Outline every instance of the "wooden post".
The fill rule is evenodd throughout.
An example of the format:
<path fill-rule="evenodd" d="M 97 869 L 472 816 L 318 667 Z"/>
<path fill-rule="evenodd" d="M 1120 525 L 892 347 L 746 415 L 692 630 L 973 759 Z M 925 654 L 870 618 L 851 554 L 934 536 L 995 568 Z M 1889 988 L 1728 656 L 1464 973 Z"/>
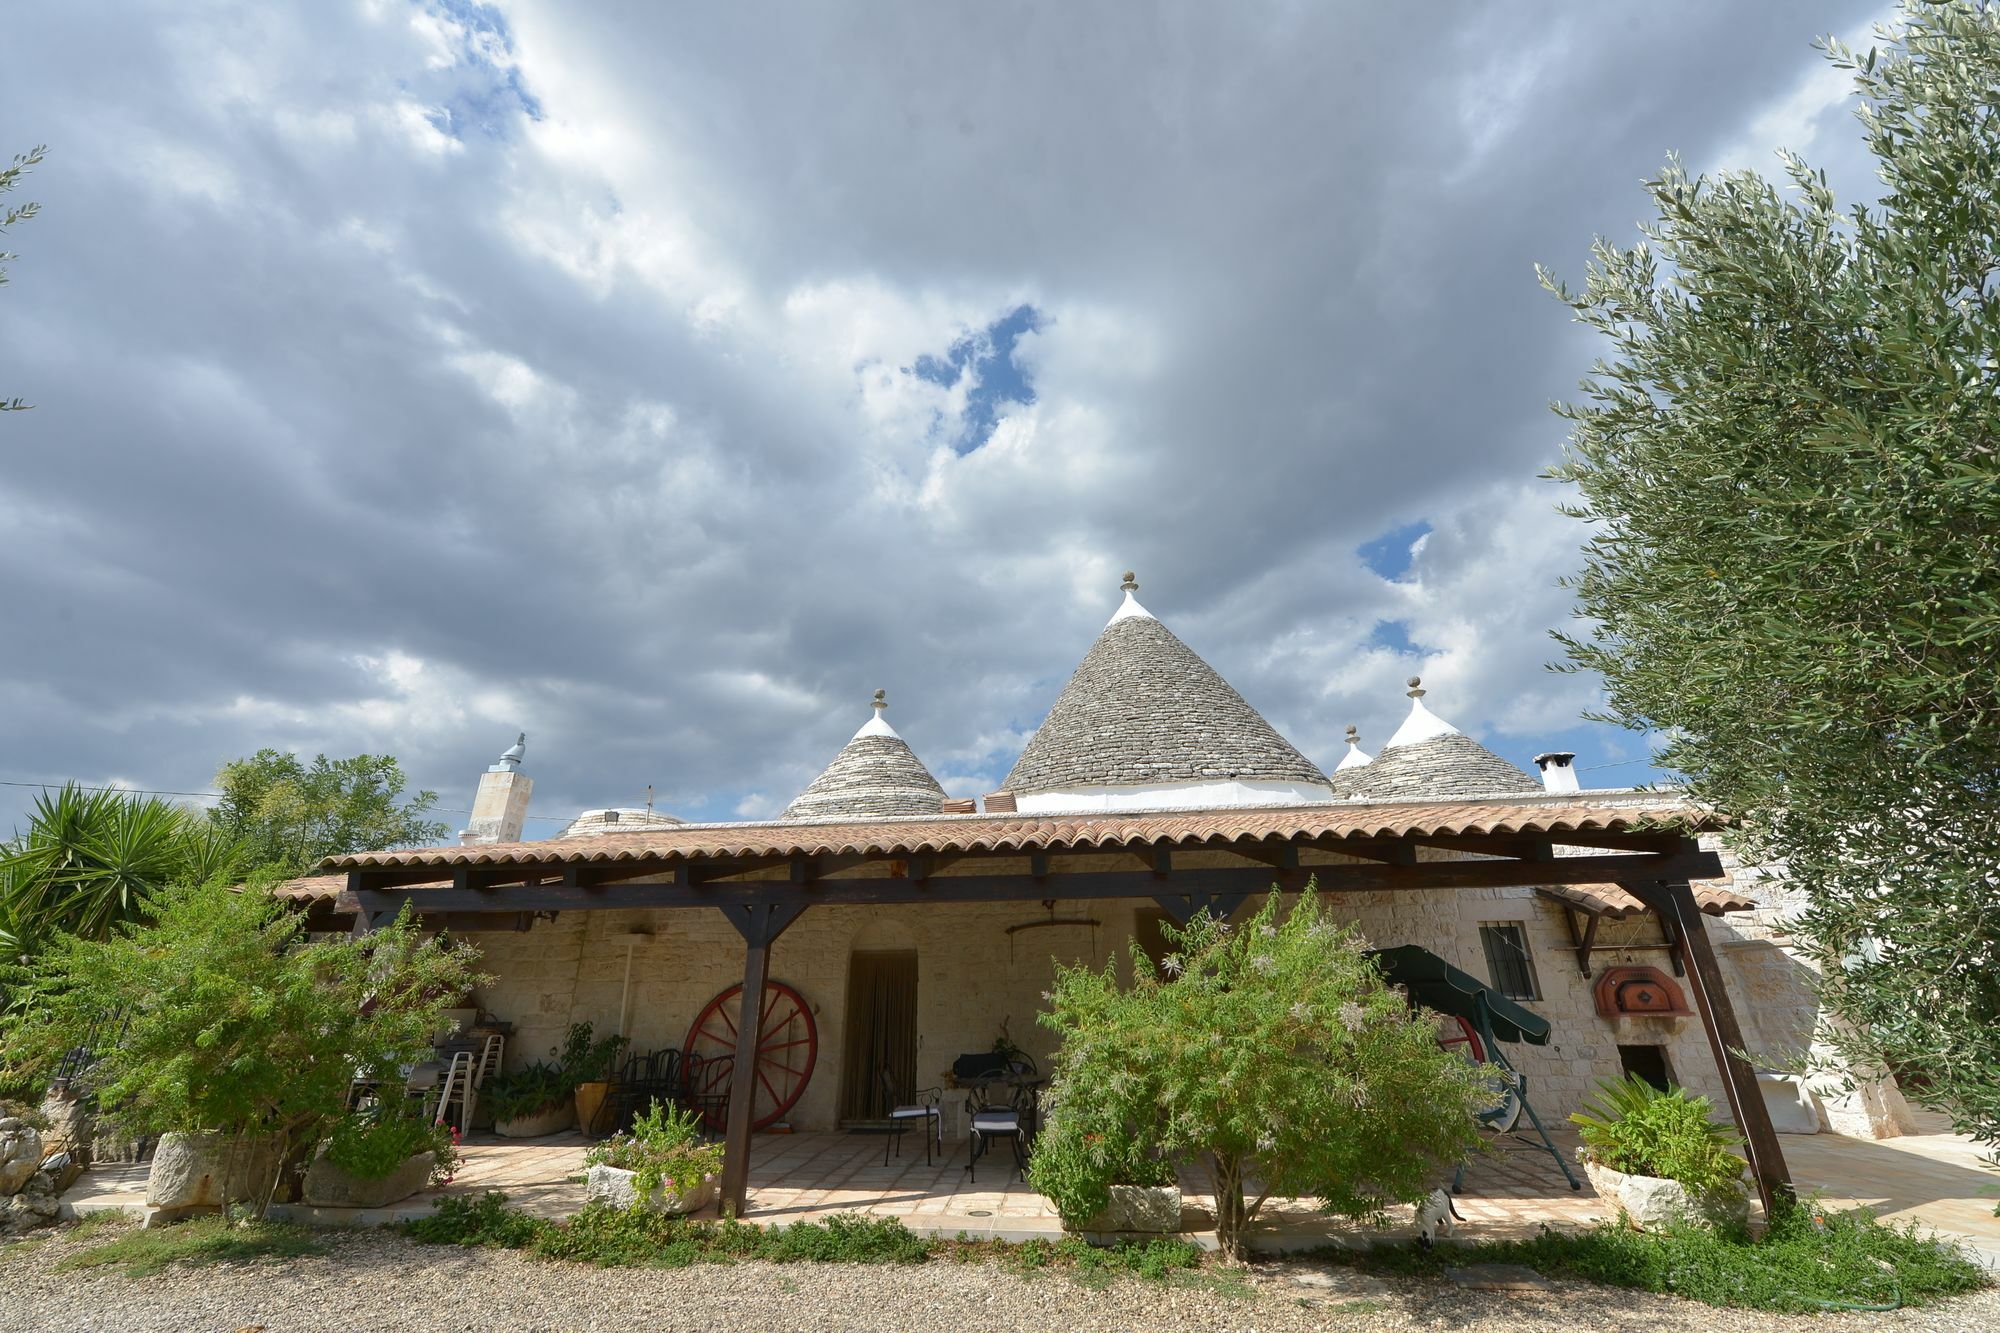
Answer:
<path fill-rule="evenodd" d="M 763 995 L 768 974 L 769 948 L 779 936 L 805 910 L 803 904 L 732 904 L 722 909 L 746 940 L 746 960 L 736 1032 L 737 1044 L 732 1067 L 721 1189 L 721 1210 L 725 1216 L 741 1217 L 745 1211 Z"/>
<path fill-rule="evenodd" d="M 1767 1219 L 1780 1201 L 1790 1203 L 1794 1197 L 1791 1179 L 1751 1064 L 1742 1054 L 1745 1043 L 1698 906 L 1686 881 L 1629 884 L 1625 886 L 1659 914 L 1670 935 L 1723 1078 L 1724 1089 L 1737 1125 L 1743 1134 L 1750 1167 Z"/>

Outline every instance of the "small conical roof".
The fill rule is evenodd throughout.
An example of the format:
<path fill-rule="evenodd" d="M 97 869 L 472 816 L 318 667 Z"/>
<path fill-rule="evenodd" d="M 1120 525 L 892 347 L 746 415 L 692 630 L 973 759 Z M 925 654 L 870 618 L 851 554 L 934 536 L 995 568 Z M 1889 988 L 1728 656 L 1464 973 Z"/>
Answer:
<path fill-rule="evenodd" d="M 1136 601 L 1137 580 L 1127 572 L 1121 606 L 1098 637 L 1006 779 L 1005 788 L 1017 795 L 1108 787 L 1147 787 L 1220 782 L 1273 782 L 1328 787 L 1327 777 L 1262 718 L 1220 675 Z"/>
<path fill-rule="evenodd" d="M 1365 766 L 1372 762 L 1372 757 L 1360 748 L 1358 729 L 1355 725 L 1348 725 L 1345 739 L 1348 750 L 1336 767 L 1336 772 L 1342 772 Z"/>
<path fill-rule="evenodd" d="M 1422 702 L 1425 692 L 1418 677 L 1409 678 L 1410 715 L 1373 760 L 1350 768 L 1345 763 L 1337 774 L 1336 788 L 1338 795 L 1369 800 L 1478 797 L 1543 791 L 1541 782 L 1495 754 L 1429 710 Z"/>
<path fill-rule="evenodd" d="M 945 794 L 933 776 L 882 715 L 886 708 L 885 691 L 875 691 L 872 715 L 813 782 L 784 810 L 782 818 L 846 817 L 850 818 L 938 814 Z"/>

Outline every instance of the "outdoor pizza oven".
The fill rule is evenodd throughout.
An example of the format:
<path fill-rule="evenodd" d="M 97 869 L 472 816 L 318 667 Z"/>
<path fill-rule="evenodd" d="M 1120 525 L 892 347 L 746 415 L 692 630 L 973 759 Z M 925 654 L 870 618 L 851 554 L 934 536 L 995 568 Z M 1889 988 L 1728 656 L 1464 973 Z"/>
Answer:
<path fill-rule="evenodd" d="M 1604 1017 L 1681 1017 L 1690 1013 L 1678 984 L 1656 968 L 1647 966 L 1628 966 L 1609 969 L 1595 983 L 1594 996 L 1597 1012 Z"/>

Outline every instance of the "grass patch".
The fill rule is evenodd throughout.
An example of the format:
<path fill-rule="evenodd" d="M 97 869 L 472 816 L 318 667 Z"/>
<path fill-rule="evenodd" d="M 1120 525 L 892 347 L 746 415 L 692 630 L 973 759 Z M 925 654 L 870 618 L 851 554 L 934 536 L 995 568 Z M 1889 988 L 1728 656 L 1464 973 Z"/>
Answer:
<path fill-rule="evenodd" d="M 325 1253 L 325 1246 L 302 1226 L 275 1222 L 233 1222 L 215 1215 L 156 1229 L 130 1229 L 106 1242 L 64 1256 L 54 1265 L 58 1271 L 111 1266 L 120 1267 L 126 1276 L 147 1276 L 173 1265 L 200 1266 L 228 1262 L 290 1258 Z"/>
<path fill-rule="evenodd" d="M 1762 1239 L 1695 1227 L 1642 1233 L 1608 1223 L 1584 1232 L 1543 1231 L 1533 1239 L 1422 1249 L 1413 1245 L 1319 1252 L 1320 1260 L 1406 1276 L 1440 1276 L 1446 1267 L 1485 1262 L 1522 1264 L 1546 1276 L 1675 1295 L 1710 1305 L 1802 1314 L 1834 1309 L 1924 1305 L 1986 1286 L 1986 1273 L 1956 1245 L 1918 1234 L 1914 1225 L 1899 1228 L 1878 1223 L 1867 1210 L 1828 1213 L 1809 1203 L 1782 1211 Z"/>
<path fill-rule="evenodd" d="M 611 1266 L 687 1267 L 696 1264 L 758 1259 L 778 1263 L 818 1262 L 879 1264 L 923 1262 L 932 1247 L 896 1219 L 839 1213 L 821 1222 L 799 1222 L 779 1230 L 731 1221 L 706 1221 L 592 1204 L 562 1223 L 535 1218 L 505 1207 L 505 1195 L 490 1191 L 476 1200 L 451 1197 L 440 1200 L 435 1215 L 398 1224 L 403 1232 L 420 1242 L 525 1249 L 543 1257 Z"/>
<path fill-rule="evenodd" d="M 729 1220 L 713 1221 L 664 1216 L 645 1210 L 589 1205 L 562 1223 L 538 1218 L 507 1207 L 504 1194 L 489 1191 L 476 1199 L 457 1196 L 441 1198 L 433 1215 L 400 1223 L 395 1228 L 423 1243 L 523 1249 L 541 1257 L 613 1267 L 686 1267 L 698 1264 L 760 1260 L 776 1263 L 915 1264 L 937 1256 L 971 1263 L 991 1259 L 1024 1276 L 1059 1270 L 1089 1285 L 1103 1285 L 1120 1276 L 1202 1283 L 1219 1290 L 1250 1289 L 1240 1275 L 1226 1274 L 1211 1281 L 1198 1246 L 1172 1237 L 1093 1248 L 1077 1237 L 1010 1244 L 971 1241 L 931 1242 L 910 1231 L 898 1218 L 845 1213 L 775 1229 Z"/>

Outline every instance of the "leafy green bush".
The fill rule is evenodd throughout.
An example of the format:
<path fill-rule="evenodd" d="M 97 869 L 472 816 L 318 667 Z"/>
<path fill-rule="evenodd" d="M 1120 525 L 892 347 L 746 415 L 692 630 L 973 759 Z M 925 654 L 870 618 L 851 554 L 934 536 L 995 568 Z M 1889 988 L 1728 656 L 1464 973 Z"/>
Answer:
<path fill-rule="evenodd" d="M 630 1130 L 591 1147 L 584 1159 L 586 1166 L 604 1165 L 635 1172 L 634 1187 L 642 1196 L 663 1185 L 669 1190 L 686 1190 L 722 1168 L 723 1145 L 702 1143 L 702 1118 L 694 1112 L 654 1100 L 645 1114 L 636 1118 Z"/>
<path fill-rule="evenodd" d="M 1003 1265 L 1025 1272 L 1049 1268 L 1066 1268 L 1082 1273 L 1128 1274 L 1158 1281 L 1166 1279 L 1173 1271 L 1200 1268 L 1204 1257 L 1200 1248 L 1191 1242 L 1171 1237 L 1161 1237 L 1140 1241 L 1123 1241 L 1107 1246 L 1092 1246 L 1074 1235 L 1052 1241 L 1036 1238 L 1014 1245 L 1002 1245 L 998 1251 Z"/>
<path fill-rule="evenodd" d="M 481 1093 L 497 1121 L 522 1119 L 562 1106 L 572 1097 L 574 1088 L 558 1066 L 542 1062 L 536 1062 L 521 1069 L 494 1077 Z"/>
<path fill-rule="evenodd" d="M 1075 1226 L 1105 1207 L 1110 1184 L 1163 1179 L 1179 1164 L 1200 1162 L 1209 1169 L 1216 1202 L 1218 1242 L 1227 1257 L 1242 1257 L 1244 1229 L 1263 1201 L 1244 1198 L 1246 1172 L 1277 1196 L 1316 1196 L 1329 1211 L 1356 1216 L 1376 1215 L 1390 1202 L 1421 1199 L 1478 1141 L 1473 1118 L 1480 1069 L 1438 1047 L 1434 1027 L 1385 985 L 1354 932 L 1325 917 L 1310 887 L 1282 917 L 1278 894 L 1240 928 L 1198 916 L 1185 930 L 1166 930 L 1176 950 L 1159 968 L 1134 947 L 1132 986 L 1120 988 L 1114 970 L 1060 967 L 1043 1024 L 1060 1034 L 1046 1120 L 1029 1167 L 1029 1180 Z"/>
<path fill-rule="evenodd" d="M 1711 1305 L 1791 1312 L 1904 1304 L 1921 1305 L 1982 1288 L 1989 1281 L 1984 1270 L 1957 1245 L 1919 1234 L 1915 1228 L 1881 1225 L 1865 1208 L 1830 1214 L 1811 1201 L 1781 1209 L 1761 1239 L 1704 1227 L 1677 1227 L 1643 1233 L 1609 1223 L 1580 1233 L 1545 1229 L 1533 1239 L 1425 1249 L 1412 1245 L 1321 1252 L 1323 1260 L 1410 1275 L 1440 1276 L 1445 1268 L 1471 1262 L 1523 1264 L 1547 1276 L 1676 1295 Z"/>
<path fill-rule="evenodd" d="M 587 1021 L 570 1025 L 557 1067 L 570 1089 L 584 1083 L 606 1080 L 616 1066 L 618 1058 L 628 1043 L 627 1037 L 615 1035 L 593 1040 L 593 1025 Z"/>
<path fill-rule="evenodd" d="M 1744 1162 L 1729 1150 L 1743 1142 L 1734 1129 L 1712 1119 L 1712 1104 L 1707 1097 L 1692 1097 L 1676 1085 L 1663 1092 L 1634 1074 L 1620 1080 L 1599 1079 L 1599 1094 L 1570 1116 L 1592 1161 L 1618 1172 L 1676 1180 L 1699 1199 L 1709 1203 L 1722 1203 L 1742 1197 Z"/>
<path fill-rule="evenodd" d="M 876 1264 L 905 1264 L 923 1262 L 929 1256 L 929 1242 L 913 1233 L 898 1218 L 839 1212 L 820 1222 L 797 1222 L 782 1229 L 763 1231 L 764 1245 L 758 1257 L 775 1262 L 830 1262 Z"/>
<path fill-rule="evenodd" d="M 168 888 L 145 906 L 145 924 L 122 923 L 102 942 L 62 935 L 32 963 L 33 1004 L 0 1019 L 0 1044 L 7 1062 L 38 1066 L 102 1032 L 107 1015 L 119 1015 L 118 1041 L 102 1049 L 92 1075 L 96 1097 L 114 1127 L 133 1134 L 212 1130 L 233 1135 L 275 1135 L 284 1142 L 281 1161 L 318 1142 L 344 1113 L 356 1065 L 394 1079 L 396 1065 L 425 1055 L 451 999 L 482 981 L 471 948 L 421 939 L 407 909 L 393 924 L 360 937 L 306 941 L 304 918 L 263 889 L 208 885 Z"/>
<path fill-rule="evenodd" d="M 394 1224 L 401 1232 L 423 1243 L 518 1249 L 531 1246 L 539 1235 L 556 1224 L 506 1207 L 506 1195 L 498 1191 L 488 1191 L 476 1199 L 450 1195 L 438 1199 L 433 1215 Z"/>
<path fill-rule="evenodd" d="M 447 1175 L 457 1162 L 456 1135 L 451 1127 L 408 1116 L 367 1116 L 356 1114 L 337 1121 L 328 1139 L 325 1154 L 330 1164 L 356 1179 L 377 1180 L 388 1177 L 407 1159 L 427 1151 L 438 1154 L 432 1176 Z"/>

